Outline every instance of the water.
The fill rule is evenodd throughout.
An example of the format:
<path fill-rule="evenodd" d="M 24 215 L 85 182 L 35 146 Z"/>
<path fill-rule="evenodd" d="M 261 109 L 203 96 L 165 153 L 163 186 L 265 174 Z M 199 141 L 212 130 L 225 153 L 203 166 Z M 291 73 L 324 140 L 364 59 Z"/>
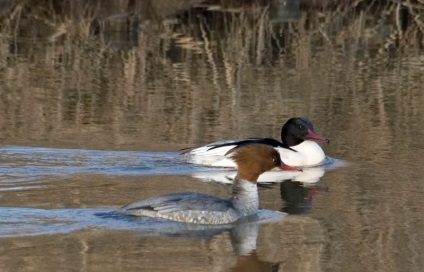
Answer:
<path fill-rule="evenodd" d="M 252 4 L 190 7 L 189 1 L 131 1 L 61 3 L 28 7 L 25 2 L 5 1 L 1 7 L 0 50 L 0 271 L 115 271 L 119 270 L 172 271 L 250 270 L 267 271 L 422 271 L 424 267 L 423 175 L 424 135 L 424 58 L 418 8 L 398 7 L 394 2 L 372 6 L 365 3 L 343 9 L 311 7 L 308 1 L 283 6 L 278 0 Z M 239 224 L 208 228 L 125 216 L 116 212 L 121 206 L 143 198 L 176 191 L 196 191 L 223 197 L 228 195 L 234 171 L 191 165 L 179 156 L 179 150 L 223 139 L 250 137 L 279 137 L 281 126 L 292 116 L 305 116 L 311 119 L 317 132 L 331 139 L 331 144 L 321 144 L 328 157 L 324 166 L 282 176 L 278 172 L 272 181 L 259 185 L 261 211 L 257 217 Z"/>

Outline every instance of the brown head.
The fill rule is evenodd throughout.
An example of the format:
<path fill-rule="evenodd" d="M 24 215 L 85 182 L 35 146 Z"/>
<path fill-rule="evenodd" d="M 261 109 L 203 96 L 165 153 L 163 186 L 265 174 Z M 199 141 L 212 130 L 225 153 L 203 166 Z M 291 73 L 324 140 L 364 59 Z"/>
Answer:
<path fill-rule="evenodd" d="M 239 146 L 234 148 L 227 152 L 226 156 L 230 157 L 237 164 L 238 172 L 237 176 L 241 179 L 247 180 L 256 183 L 259 175 L 265 172 L 277 167 L 286 170 L 292 170 L 299 171 L 299 168 L 295 167 L 291 167 L 286 165 L 281 161 L 280 154 L 271 146 L 264 144 L 248 144 Z"/>

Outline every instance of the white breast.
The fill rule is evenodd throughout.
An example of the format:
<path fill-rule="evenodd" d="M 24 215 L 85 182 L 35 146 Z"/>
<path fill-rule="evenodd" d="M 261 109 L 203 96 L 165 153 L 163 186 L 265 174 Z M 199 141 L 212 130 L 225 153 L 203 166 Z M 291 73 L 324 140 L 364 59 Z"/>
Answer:
<path fill-rule="evenodd" d="M 316 142 L 307 140 L 300 144 L 292 147 L 290 147 L 298 152 L 283 148 L 277 148 L 284 163 L 291 166 L 313 166 L 322 164 L 325 158 L 325 155 L 322 149 Z"/>

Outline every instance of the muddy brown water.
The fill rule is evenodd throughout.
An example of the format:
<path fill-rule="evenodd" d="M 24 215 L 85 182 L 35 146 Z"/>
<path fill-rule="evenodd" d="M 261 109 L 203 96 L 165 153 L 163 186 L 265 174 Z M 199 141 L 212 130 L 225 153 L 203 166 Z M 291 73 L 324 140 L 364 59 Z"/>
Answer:
<path fill-rule="evenodd" d="M 249 5 L 230 7 L 199 7 L 186 10 L 179 8 L 153 19 L 124 16 L 116 6 L 90 10 L 78 17 L 54 10 L 28 9 L 22 1 L 5 11 L 0 47 L 0 271 L 356 271 L 422 271 L 424 267 L 424 179 L 424 58 L 422 33 L 417 22 L 403 17 L 418 10 L 406 9 L 399 13 L 390 4 L 376 8 L 318 9 L 305 10 L 295 5 L 276 13 L 283 6 Z M 178 150 L 222 139 L 256 136 L 278 138 L 282 124 L 291 116 L 305 116 L 312 120 L 317 132 L 331 139 L 331 144 L 321 144 L 330 161 L 315 183 L 304 184 L 289 180 L 260 186 L 261 220 L 223 228 L 198 228 L 126 217 L 115 213 L 119 207 L 142 198 L 175 191 L 196 191 L 226 197 L 230 185 L 199 178 L 199 174 L 215 173 L 216 169 L 190 165 L 180 159 Z M 275 211 L 286 212 L 282 219 Z M 124 12 L 130 7 L 122 3 Z"/>

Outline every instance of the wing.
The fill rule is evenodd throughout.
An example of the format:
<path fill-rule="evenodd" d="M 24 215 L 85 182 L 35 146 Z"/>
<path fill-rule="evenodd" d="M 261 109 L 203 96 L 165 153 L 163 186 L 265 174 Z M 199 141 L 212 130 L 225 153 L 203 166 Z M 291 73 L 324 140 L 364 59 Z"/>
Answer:
<path fill-rule="evenodd" d="M 184 211 L 194 210 L 199 211 L 207 211 L 224 212 L 228 210 L 231 206 L 231 202 L 227 200 L 199 193 L 177 193 L 173 194 L 164 195 L 139 201 L 120 208 L 125 211 L 144 210 L 155 211 L 161 213 L 175 212 Z"/>
<path fill-rule="evenodd" d="M 209 150 L 222 147 L 227 146 L 233 145 L 240 146 L 248 144 L 257 143 L 266 144 L 275 147 L 282 147 L 283 145 L 282 143 L 274 139 L 268 138 L 248 138 L 242 140 L 230 143 L 225 143 L 217 144 L 211 147 Z"/>
<path fill-rule="evenodd" d="M 254 143 L 260 143 L 270 145 L 274 147 L 283 147 L 282 143 L 276 140 L 269 138 L 245 138 L 247 139 L 235 140 L 228 140 L 215 142 L 207 145 L 195 148 L 188 149 L 182 152 L 185 154 L 195 155 L 220 156 L 224 156 L 228 151 L 237 146 L 249 144 Z"/>

